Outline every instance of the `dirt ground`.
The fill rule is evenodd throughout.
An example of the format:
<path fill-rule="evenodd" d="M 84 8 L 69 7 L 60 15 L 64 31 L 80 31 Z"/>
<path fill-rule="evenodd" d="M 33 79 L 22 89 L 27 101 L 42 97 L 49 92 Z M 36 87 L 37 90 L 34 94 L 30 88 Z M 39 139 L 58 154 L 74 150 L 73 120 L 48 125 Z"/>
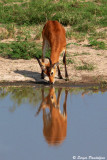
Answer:
<path fill-rule="evenodd" d="M 69 77 L 69 81 L 62 80 L 58 79 L 57 73 L 56 76 L 56 83 L 64 83 L 79 84 L 83 83 L 84 84 L 92 84 L 107 83 L 107 51 L 105 50 L 96 50 L 89 47 L 83 47 L 83 45 L 79 45 L 79 46 L 72 44 L 67 48 L 67 58 L 69 62 L 70 58 L 73 62 L 74 63 L 68 63 L 67 66 Z M 21 59 L 19 60 L 14 60 L 2 58 L 0 56 L 0 83 L 7 82 L 21 82 L 19 81 L 26 82 L 31 82 L 42 83 L 43 81 L 47 82 L 48 81 L 48 77 L 46 75 L 45 80 L 42 80 L 40 75 L 41 71 L 36 59 L 26 60 Z M 78 70 L 77 71 L 76 66 L 80 66 L 85 64 L 91 64 L 95 67 L 94 68 L 92 71 L 84 70 Z M 62 56 L 60 56 L 60 67 L 63 78 L 65 73 L 64 70 L 64 66 L 62 62 Z M 66 42 L 69 43 L 70 43 L 70 41 Z"/>

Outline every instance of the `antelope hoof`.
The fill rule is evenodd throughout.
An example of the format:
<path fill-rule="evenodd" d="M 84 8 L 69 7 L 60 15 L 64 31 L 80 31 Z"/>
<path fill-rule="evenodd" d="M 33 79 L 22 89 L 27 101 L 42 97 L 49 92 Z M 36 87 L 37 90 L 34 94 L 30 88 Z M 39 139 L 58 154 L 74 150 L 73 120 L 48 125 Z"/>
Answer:
<path fill-rule="evenodd" d="M 44 79 L 44 75 L 41 75 L 41 79 Z"/>
<path fill-rule="evenodd" d="M 53 85 L 55 83 L 53 82 L 48 81 L 50 85 Z"/>
<path fill-rule="evenodd" d="M 61 76 L 59 76 L 59 79 L 63 79 L 63 77 Z"/>
<path fill-rule="evenodd" d="M 67 77 L 66 76 L 65 81 L 69 81 L 69 78 Z"/>
<path fill-rule="evenodd" d="M 53 85 L 55 83 L 51 82 L 50 85 Z"/>

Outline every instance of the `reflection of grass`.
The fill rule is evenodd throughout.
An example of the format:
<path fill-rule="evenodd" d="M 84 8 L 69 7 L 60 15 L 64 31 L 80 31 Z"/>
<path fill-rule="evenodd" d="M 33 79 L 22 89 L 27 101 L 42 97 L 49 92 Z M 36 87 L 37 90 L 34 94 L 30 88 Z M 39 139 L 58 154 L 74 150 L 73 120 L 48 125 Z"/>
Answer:
<path fill-rule="evenodd" d="M 14 103 L 15 104 L 19 106 L 20 105 L 23 103 L 25 103 L 27 100 L 31 105 L 32 103 L 35 107 L 39 102 L 40 100 L 41 102 L 41 91 L 40 89 L 36 89 L 32 87 L 3 87 L 5 88 L 0 87 L 0 99 L 2 99 L 9 95 L 10 95 L 10 98 Z"/>
<path fill-rule="evenodd" d="M 34 107 L 38 106 L 36 105 L 42 101 L 42 95 L 41 88 L 29 87 L 0 87 L 0 99 L 4 99 L 8 96 L 9 96 L 11 101 L 13 102 L 15 106 L 19 106 L 24 103 L 28 102 L 28 103 L 33 105 Z M 79 93 L 79 94 L 82 93 L 90 93 L 99 92 L 99 89 L 102 89 L 102 93 L 103 92 L 107 91 L 107 82 L 103 81 L 102 80 L 100 88 L 99 86 L 88 87 L 90 86 L 86 87 L 73 87 L 69 88 L 69 93 L 71 93 L 75 95 Z M 49 92 L 50 87 L 45 87 L 44 90 L 44 95 L 46 96 Z M 55 93 L 57 96 L 58 88 L 60 87 L 56 88 L 55 89 Z M 62 93 L 63 93 L 65 89 L 68 89 L 64 87 Z"/>

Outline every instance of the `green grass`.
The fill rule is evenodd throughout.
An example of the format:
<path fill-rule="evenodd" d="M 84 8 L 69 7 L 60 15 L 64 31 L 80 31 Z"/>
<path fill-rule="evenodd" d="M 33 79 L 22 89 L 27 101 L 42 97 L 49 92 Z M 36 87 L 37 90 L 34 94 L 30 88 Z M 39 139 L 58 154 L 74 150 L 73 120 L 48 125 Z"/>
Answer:
<path fill-rule="evenodd" d="M 99 5 L 95 2 L 85 2 L 81 0 L 80 1 L 74 0 L 76 1 L 70 1 L 60 0 L 56 3 L 55 4 L 53 0 L 45 0 L 47 1 L 41 0 L 32 1 L 32 0 L 26 3 L 22 3 L 22 5 L 17 5 L 17 4 L 10 6 L 1 4 L 0 7 L 0 22 L 3 23 L 13 23 L 13 22 L 19 25 L 23 25 L 23 24 L 27 25 L 36 24 L 40 24 L 45 22 L 50 19 L 53 20 L 57 20 L 63 24 L 64 25 L 72 25 L 76 31 L 83 32 L 93 31 L 93 30 L 97 25 L 106 26 L 107 22 L 106 23 L 107 9 L 107 4 L 105 0 L 101 0 L 100 5 Z"/>
<path fill-rule="evenodd" d="M 101 39 L 105 39 L 107 36 L 106 29 L 103 31 L 98 32 L 94 31 L 96 32 L 91 32 L 89 35 L 90 37 L 95 39 L 96 40 Z"/>
<path fill-rule="evenodd" d="M 88 52 L 82 52 L 81 55 L 90 55 L 90 53 Z"/>
<path fill-rule="evenodd" d="M 3 58 L 19 59 L 29 59 L 34 58 L 36 57 L 41 58 L 42 52 L 42 48 L 41 50 L 42 46 L 41 45 L 34 42 L 31 42 L 26 39 L 23 39 L 23 37 L 17 37 L 17 41 L 14 41 L 10 43 L 0 43 L 0 56 L 5 57 Z M 50 57 L 50 51 L 49 49 L 46 53 L 46 58 L 49 57 Z"/>
<path fill-rule="evenodd" d="M 85 65 L 76 66 L 76 70 L 84 70 L 93 71 L 94 70 L 94 66 L 91 64 L 83 64 Z"/>
<path fill-rule="evenodd" d="M 66 62 L 68 64 L 73 64 L 74 62 L 74 60 L 72 59 L 67 59 Z"/>
<path fill-rule="evenodd" d="M 107 44 L 106 46 L 105 42 L 102 41 L 98 41 L 92 38 L 89 38 L 89 46 L 91 46 L 95 48 L 96 49 L 101 49 L 106 50 L 107 48 Z"/>
<path fill-rule="evenodd" d="M 66 37 L 69 39 L 74 39 L 78 41 L 76 42 L 80 42 L 86 39 L 85 38 L 86 33 L 81 32 L 77 31 L 79 32 L 75 31 L 75 29 L 71 29 L 71 30 L 66 31 Z"/>
<path fill-rule="evenodd" d="M 83 52 L 81 53 L 76 52 L 72 54 L 74 55 L 72 56 L 76 56 L 85 55 L 89 55 L 91 54 L 87 52 Z"/>
<path fill-rule="evenodd" d="M 75 1 L 63 0 L 56 1 L 52 0 L 16 0 L 1 0 L 0 7 L 0 27 L 2 27 L 6 29 L 2 32 L 0 32 L 0 40 L 7 39 L 11 38 L 14 39 L 14 42 L 7 44 L 0 43 L 0 55 L 5 57 L 16 58 L 23 58 L 27 59 L 31 58 L 36 54 L 39 58 L 40 56 L 41 52 L 41 48 L 40 44 L 38 48 L 38 46 L 34 41 L 39 39 L 40 41 L 41 37 L 41 34 L 43 26 L 46 22 L 48 20 L 56 20 L 58 21 L 65 26 L 66 26 L 70 25 L 70 29 L 66 32 L 66 37 L 69 39 L 74 39 L 77 41 L 76 42 L 72 44 L 78 45 L 78 42 L 83 41 L 84 41 L 88 34 L 89 41 L 89 45 L 95 48 L 96 49 L 106 49 L 106 44 L 100 40 L 98 39 L 106 39 L 106 33 L 105 31 L 101 32 L 98 33 L 95 29 L 100 28 L 107 26 L 107 1 L 105 0 L 95 0 L 86 2 L 83 0 L 73 0 Z M 25 2 L 19 4 L 16 2 Z M 49 53 L 47 53 L 47 56 L 49 56 Z"/>
<path fill-rule="evenodd" d="M 1 2 L 5 4 L 9 3 L 18 2 L 24 2 L 26 0 L 1 0 Z"/>
<path fill-rule="evenodd" d="M 9 44 L 5 43 L 0 43 L 0 56 L 7 58 L 16 59 L 27 59 L 34 58 L 36 55 L 39 59 L 40 58 L 42 54 L 41 47 L 41 46 L 33 42 L 23 41 L 16 41 L 18 42 L 7 43 Z"/>
<path fill-rule="evenodd" d="M 0 40 L 6 39 L 13 38 L 17 40 L 17 37 L 21 37 L 26 38 L 33 41 L 36 40 L 40 40 L 42 36 L 41 32 L 42 34 L 43 25 L 39 25 L 25 26 L 17 26 L 17 25 L 13 23 L 8 23 L 10 24 L 0 24 L 0 29 L 4 31 L 0 32 Z"/>

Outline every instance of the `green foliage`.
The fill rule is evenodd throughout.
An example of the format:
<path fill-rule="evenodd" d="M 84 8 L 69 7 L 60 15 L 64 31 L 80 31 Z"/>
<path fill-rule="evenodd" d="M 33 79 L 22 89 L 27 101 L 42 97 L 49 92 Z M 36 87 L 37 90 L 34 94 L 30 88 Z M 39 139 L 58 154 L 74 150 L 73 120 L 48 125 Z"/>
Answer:
<path fill-rule="evenodd" d="M 106 50 L 107 48 L 106 44 L 102 41 L 98 41 L 92 38 L 89 38 L 89 45 L 95 48 L 96 49 L 101 49 Z"/>
<path fill-rule="evenodd" d="M 18 42 L 13 42 L 9 44 L 4 43 L 0 43 L 0 55 L 7 58 L 18 59 L 22 59 L 20 58 L 27 59 L 34 58 L 36 55 L 39 59 L 40 58 L 42 54 L 41 51 L 40 45 L 35 44 L 34 42 L 22 41 L 16 41 Z"/>
<path fill-rule="evenodd" d="M 67 59 L 66 62 L 68 64 L 73 64 L 74 62 L 74 60 L 72 59 Z"/>
<path fill-rule="evenodd" d="M 94 70 L 94 66 L 91 64 L 83 64 L 85 65 L 77 66 L 76 65 L 76 69 L 79 70 L 86 70 L 90 71 Z"/>
<path fill-rule="evenodd" d="M 92 39 L 92 38 L 96 40 L 101 39 L 106 39 L 107 35 L 106 32 L 106 28 L 104 31 L 96 32 L 97 31 L 93 32 L 92 32 L 89 34 L 91 39 Z"/>
<path fill-rule="evenodd" d="M 1 2 L 7 4 L 8 3 L 19 2 L 23 2 L 25 0 L 1 0 Z"/>
<path fill-rule="evenodd" d="M 2 24 L 5 29 L 5 31 L 1 33 L 0 34 L 0 38 L 1 40 L 10 38 L 14 38 L 15 41 L 11 43 L 0 43 L 0 54 L 1 56 L 15 59 L 16 58 L 20 58 L 29 59 L 34 57 L 37 56 L 40 58 L 42 54 L 41 46 L 31 41 L 36 39 L 40 39 L 42 30 L 44 23 L 48 20 L 57 20 L 64 25 L 69 25 L 73 27 L 66 33 L 67 38 L 72 38 L 72 37 L 78 41 L 82 41 L 84 40 L 86 35 L 88 34 L 91 38 L 89 40 L 89 45 L 94 47 L 96 49 L 106 49 L 106 44 L 103 42 L 97 40 L 101 38 L 106 38 L 106 36 L 103 32 L 103 34 L 95 32 L 95 29 L 98 28 L 107 26 L 107 5 L 106 0 L 99 0 L 89 1 L 87 2 L 83 0 L 78 1 L 76 0 L 72 1 L 66 0 L 60 0 L 56 2 L 57 1 L 51 0 L 28 0 L 30 1 L 24 0 L 1 0 L 0 7 L 0 27 Z M 32 26 L 36 26 L 34 25 L 39 26 L 36 31 L 29 28 Z M 46 53 L 46 57 L 49 57 L 50 53 L 49 51 Z M 21 29 L 25 27 L 28 30 L 24 31 Z M 79 45 L 76 42 L 75 45 Z M 67 47 L 69 47 L 69 44 L 67 44 Z M 23 3 L 18 3 L 18 2 L 22 2 Z"/>
<path fill-rule="evenodd" d="M 41 24 L 51 19 L 52 20 L 57 20 L 63 24 L 64 25 L 72 25 L 75 29 L 77 31 L 81 32 L 85 32 L 92 31 L 97 25 L 106 26 L 107 24 L 107 20 L 106 22 L 107 16 L 107 3 L 104 1 L 100 1 L 100 5 L 98 5 L 96 1 L 94 2 L 85 2 L 80 0 L 80 1 L 74 0 L 76 1 L 69 1 L 61 0 L 56 3 L 55 4 L 53 0 L 45 0 L 47 1 L 41 0 L 35 0 L 37 1 L 30 0 L 29 2 L 23 3 L 20 5 L 15 4 L 13 5 L 5 5 L 1 4 L 0 7 L 0 22 L 3 23 L 13 23 L 13 22 L 19 25 L 23 25 L 23 24 L 27 25 L 36 24 Z"/>

